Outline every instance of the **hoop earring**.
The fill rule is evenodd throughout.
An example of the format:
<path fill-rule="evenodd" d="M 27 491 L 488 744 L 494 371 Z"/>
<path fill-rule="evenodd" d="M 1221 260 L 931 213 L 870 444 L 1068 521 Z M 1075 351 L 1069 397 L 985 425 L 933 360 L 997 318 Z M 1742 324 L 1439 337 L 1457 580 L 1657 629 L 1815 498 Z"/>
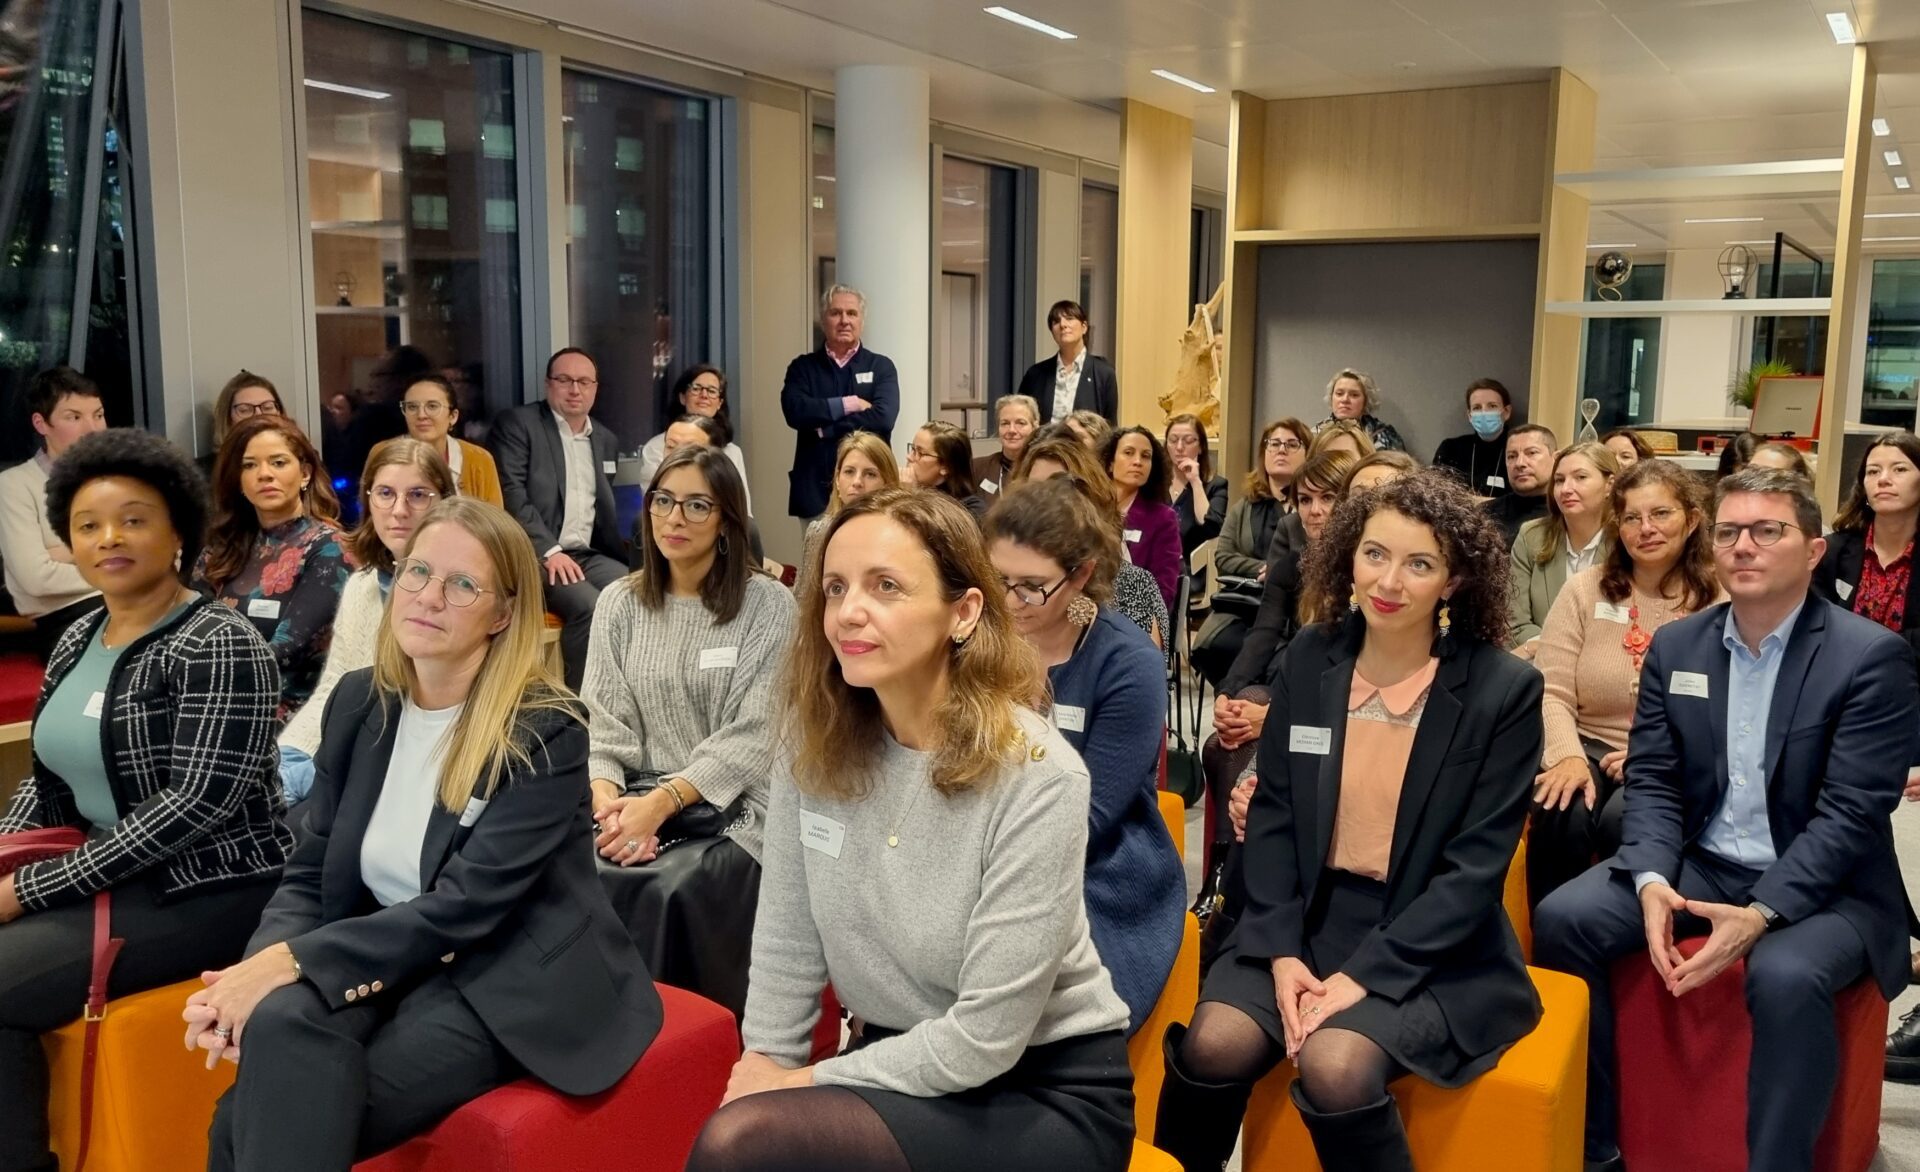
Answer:
<path fill-rule="evenodd" d="M 716 550 L 719 555 L 723 557 L 728 554 L 729 546 L 726 534 L 722 533 L 718 537 L 716 544 Z"/>

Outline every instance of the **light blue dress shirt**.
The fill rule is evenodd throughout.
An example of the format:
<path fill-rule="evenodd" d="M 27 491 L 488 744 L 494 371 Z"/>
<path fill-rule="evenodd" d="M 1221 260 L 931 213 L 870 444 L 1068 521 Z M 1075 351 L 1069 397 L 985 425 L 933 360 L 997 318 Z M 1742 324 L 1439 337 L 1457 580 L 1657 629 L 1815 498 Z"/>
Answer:
<path fill-rule="evenodd" d="M 1722 800 L 1702 831 L 1698 845 L 1717 857 L 1750 870 L 1763 870 L 1777 859 L 1768 818 L 1765 749 L 1770 708 L 1789 636 L 1804 607 L 1804 601 L 1762 640 L 1757 656 L 1740 637 L 1732 608 L 1727 611 L 1722 641 L 1729 653 L 1727 712 L 1727 783 Z M 1651 882 L 1672 883 L 1668 878 L 1648 871 L 1635 874 L 1636 891 Z"/>

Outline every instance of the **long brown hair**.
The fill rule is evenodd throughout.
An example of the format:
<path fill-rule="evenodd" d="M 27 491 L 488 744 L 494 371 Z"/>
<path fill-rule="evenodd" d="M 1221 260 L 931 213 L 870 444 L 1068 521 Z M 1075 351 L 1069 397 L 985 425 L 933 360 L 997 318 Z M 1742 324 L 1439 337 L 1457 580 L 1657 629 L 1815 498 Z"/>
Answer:
<path fill-rule="evenodd" d="M 1568 527 L 1559 505 L 1552 480 L 1564 460 L 1577 456 L 1588 460 L 1611 483 L 1619 477 L 1619 466 L 1615 454 L 1601 443 L 1591 442 L 1571 445 L 1557 452 L 1547 482 L 1547 512 L 1537 523 L 1541 528 L 1541 542 L 1536 555 L 1536 563 L 1543 566 L 1550 563 L 1568 539 Z M 1604 498 L 1607 511 L 1601 519 L 1602 546 L 1603 552 L 1618 538 L 1610 497 Z"/>
<path fill-rule="evenodd" d="M 962 500 L 977 495 L 978 488 L 974 481 L 971 464 L 972 454 L 971 442 L 963 430 L 949 421 L 932 419 L 917 430 L 928 434 L 935 459 L 946 469 L 946 475 L 936 489 L 958 500 Z"/>
<path fill-rule="evenodd" d="M 752 570 L 744 485 L 735 466 L 722 448 L 689 444 L 674 451 L 661 463 L 647 489 L 648 501 L 669 472 L 691 465 L 705 479 L 716 506 L 719 529 L 714 559 L 701 586 L 701 602 L 719 625 L 731 622 L 740 612 Z M 671 570 L 654 537 L 654 518 L 650 508 L 642 508 L 639 550 L 641 567 L 628 576 L 637 599 L 647 610 L 658 611 L 665 605 Z"/>
<path fill-rule="evenodd" d="M 886 442 L 873 432 L 855 431 L 842 439 L 837 447 L 833 467 L 832 487 L 825 516 L 835 516 L 845 504 L 840 495 L 838 471 L 850 453 L 858 451 L 874 464 L 885 487 L 897 487 L 900 483 L 898 464 Z"/>
<path fill-rule="evenodd" d="M 1836 514 L 1833 524 L 1835 531 L 1864 533 L 1872 523 L 1874 515 L 1865 486 L 1866 466 L 1873 449 L 1887 447 L 1897 449 L 1916 469 L 1920 469 L 1920 437 L 1911 432 L 1894 430 L 1882 433 L 1874 437 L 1864 451 L 1854 473 L 1847 497 Z"/>
<path fill-rule="evenodd" d="M 1302 455 L 1311 446 L 1313 435 L 1311 428 L 1297 418 L 1284 417 L 1268 424 L 1261 432 L 1255 446 L 1255 461 L 1243 484 L 1243 494 L 1248 501 L 1271 499 L 1272 493 L 1264 467 L 1265 459 L 1265 444 L 1275 431 L 1288 431 L 1302 446 Z M 1291 507 L 1293 492 L 1290 482 L 1283 501 Z"/>
<path fill-rule="evenodd" d="M 1198 467 L 1203 484 L 1211 480 L 1213 475 L 1213 465 L 1207 433 L 1198 416 L 1190 413 L 1183 413 L 1169 418 L 1163 433 L 1163 443 L 1170 449 L 1170 438 L 1172 429 L 1178 425 L 1186 425 L 1191 427 L 1197 436 L 1199 445 Z"/>
<path fill-rule="evenodd" d="M 1101 464 L 1097 456 L 1070 433 L 1053 435 L 1037 441 L 1030 440 L 1010 480 L 1014 484 L 1026 483 L 1030 478 L 1033 464 L 1044 459 L 1060 465 L 1066 470 L 1068 477 L 1106 493 L 1110 507 L 1115 494 L 1111 475 Z"/>
<path fill-rule="evenodd" d="M 337 528 L 341 511 L 319 451 L 294 421 L 282 415 L 257 415 L 234 425 L 222 444 L 215 462 L 212 489 L 214 519 L 209 529 L 205 555 L 205 578 L 217 591 L 238 574 L 246 562 L 261 531 L 257 511 L 241 489 L 241 478 L 246 449 L 255 438 L 270 432 L 281 435 L 309 478 L 300 498 L 306 515 Z"/>
<path fill-rule="evenodd" d="M 1017 711 L 1045 693 L 1046 678 L 1030 645 L 1014 630 L 999 577 L 987 555 L 978 524 L 961 504 L 935 491 L 887 487 L 852 501 L 831 519 L 806 568 L 811 581 L 820 582 L 825 553 L 840 530 L 857 517 L 885 516 L 915 535 L 930 558 L 943 600 L 956 603 L 971 588 L 984 596 L 979 619 L 965 642 L 947 650 L 946 691 L 933 713 L 931 784 L 945 797 L 994 781 L 1022 750 Z M 871 791 L 886 738 L 879 701 L 872 690 L 848 685 L 824 629 L 825 589 L 803 591 L 798 632 L 787 661 L 782 693 L 790 697 L 782 736 L 793 752 L 792 777 L 803 793 L 857 800 Z"/>
<path fill-rule="evenodd" d="M 399 437 L 377 444 L 370 453 L 360 481 L 361 522 L 344 538 L 343 543 L 354 560 L 362 567 L 371 567 L 391 572 L 395 565 L 395 557 L 379 537 L 374 525 L 371 495 L 377 473 L 389 467 L 410 467 L 418 469 L 442 501 L 457 494 L 457 483 L 447 462 L 426 443 L 407 437 Z"/>
<path fill-rule="evenodd" d="M 1720 594 L 1711 539 L 1711 519 L 1707 514 L 1704 488 L 1693 473 L 1668 461 L 1653 459 L 1639 461 L 1614 478 L 1610 494 L 1615 539 L 1602 564 L 1600 591 L 1609 602 L 1618 603 L 1630 596 L 1635 565 L 1624 539 L 1617 533 L 1617 520 L 1624 510 L 1627 493 L 1636 489 L 1661 487 L 1674 497 L 1694 526 L 1681 557 L 1659 585 L 1662 593 L 1677 576 L 1684 588 L 1681 606 L 1690 613 L 1711 604 Z"/>

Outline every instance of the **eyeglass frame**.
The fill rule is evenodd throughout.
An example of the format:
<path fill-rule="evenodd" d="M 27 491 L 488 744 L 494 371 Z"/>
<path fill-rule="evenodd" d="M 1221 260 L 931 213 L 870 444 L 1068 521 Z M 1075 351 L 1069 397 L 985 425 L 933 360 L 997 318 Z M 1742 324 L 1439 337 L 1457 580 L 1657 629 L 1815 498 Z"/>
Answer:
<path fill-rule="evenodd" d="M 278 415 L 282 413 L 279 404 L 270 400 L 263 403 L 250 403 L 232 402 L 229 407 L 229 422 L 239 422 L 263 415 Z"/>
<path fill-rule="evenodd" d="M 1741 524 L 1716 522 L 1710 529 L 1710 537 L 1715 549 L 1730 549 L 1736 547 L 1742 535 L 1750 536 L 1757 548 L 1772 548 L 1785 536 L 1785 530 L 1791 529 L 1805 533 L 1804 529 L 1796 524 L 1770 519 Z M 1778 525 L 1783 532 L 1769 541 L 1762 541 L 1755 527 L 1762 525 Z M 1723 526 L 1734 531 L 1730 539 L 1722 543 L 1721 537 Z"/>
<path fill-rule="evenodd" d="M 1043 607 L 1069 583 L 1080 566 L 1077 565 L 1066 570 L 1062 578 L 1051 587 L 1035 586 L 1014 583 L 1002 575 L 1003 588 L 1006 594 L 1015 598 L 1024 606 L 1030 608 Z M 1040 594 L 1040 600 L 1036 603 L 1019 592 L 1023 590 L 1032 590 Z"/>
<path fill-rule="evenodd" d="M 367 489 L 367 496 L 370 507 L 386 512 L 391 511 L 403 498 L 407 499 L 410 509 L 417 509 L 423 511 L 432 507 L 442 496 L 437 490 L 416 487 L 401 492 L 387 485 L 377 485 Z M 417 493 L 425 494 L 428 499 L 424 505 L 410 499 Z M 381 492 L 388 493 L 387 503 L 381 504 Z"/>
<path fill-rule="evenodd" d="M 708 387 L 698 383 L 691 383 L 682 394 L 685 398 L 700 397 L 710 397 L 716 399 L 724 399 L 725 391 L 723 387 Z"/>
<path fill-rule="evenodd" d="M 563 375 L 548 375 L 547 381 L 558 386 L 576 388 L 582 390 L 592 390 L 598 386 L 598 377 L 585 378 Z"/>
<path fill-rule="evenodd" d="M 467 588 L 474 592 L 474 597 L 464 602 L 458 601 L 449 593 L 448 578 L 452 576 L 467 578 L 471 584 L 471 576 L 464 573 L 453 575 L 438 575 L 431 573 L 431 567 L 422 559 L 409 557 L 401 560 L 395 567 L 393 577 L 393 586 L 410 594 L 417 594 L 424 591 L 428 582 L 437 581 L 441 584 L 442 596 L 447 605 L 462 609 L 470 607 L 479 601 L 479 595 L 492 594 L 501 597 L 509 597 L 499 591 L 470 584 Z M 405 585 L 405 574 L 409 566 L 418 566 L 428 571 L 418 588 Z"/>
<path fill-rule="evenodd" d="M 1623 513 L 1618 520 L 1618 528 L 1624 532 L 1630 525 L 1637 528 L 1650 520 L 1661 526 L 1677 517 L 1684 518 L 1688 511 L 1685 507 L 1667 505 L 1654 508 L 1644 515 L 1636 513 Z M 1663 512 L 1668 515 L 1663 519 L 1655 515 Z"/>
<path fill-rule="evenodd" d="M 399 405 L 403 414 L 408 416 L 421 415 L 435 416 L 450 413 L 455 409 L 448 404 L 435 399 L 425 401 L 402 401 Z"/>
<path fill-rule="evenodd" d="M 711 520 L 721 512 L 719 502 L 708 496 L 696 495 L 685 498 L 679 498 L 664 490 L 653 490 L 646 494 L 646 509 L 653 516 L 663 520 L 671 517 L 675 509 L 679 509 L 684 520 L 690 524 L 699 525 Z M 708 509 L 706 516 L 696 518 L 688 506 L 696 503 L 702 504 Z M 656 509 L 655 501 L 667 501 L 665 509 Z"/>
<path fill-rule="evenodd" d="M 1289 451 L 1296 452 L 1306 450 L 1307 446 L 1295 437 L 1270 437 L 1262 442 L 1263 451 Z"/>

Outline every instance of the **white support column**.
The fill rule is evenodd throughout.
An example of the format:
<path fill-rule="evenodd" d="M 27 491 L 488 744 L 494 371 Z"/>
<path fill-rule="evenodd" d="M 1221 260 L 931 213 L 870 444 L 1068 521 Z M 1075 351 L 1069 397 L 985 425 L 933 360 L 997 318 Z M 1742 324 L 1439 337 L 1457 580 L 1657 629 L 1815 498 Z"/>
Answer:
<path fill-rule="evenodd" d="M 904 451 L 918 425 L 931 417 L 929 394 L 932 238 L 928 75 L 921 69 L 894 66 L 847 66 L 836 71 L 835 110 L 837 281 L 861 290 L 868 298 L 864 345 L 893 359 L 899 371 L 901 402 L 893 437 L 896 452 Z"/>

